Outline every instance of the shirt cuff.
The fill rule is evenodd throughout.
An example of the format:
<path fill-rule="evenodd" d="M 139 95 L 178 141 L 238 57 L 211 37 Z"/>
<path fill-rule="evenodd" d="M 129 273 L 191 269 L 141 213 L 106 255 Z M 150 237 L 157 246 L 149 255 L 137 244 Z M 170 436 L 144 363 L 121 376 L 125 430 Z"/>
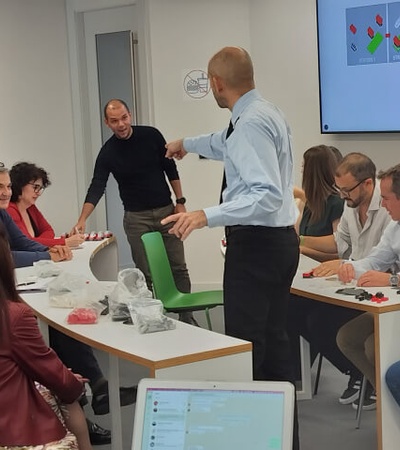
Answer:
<path fill-rule="evenodd" d="M 223 226 L 221 208 L 218 206 L 212 206 L 214 207 L 209 207 L 204 209 L 204 212 L 207 218 L 208 227 L 210 227 Z"/>

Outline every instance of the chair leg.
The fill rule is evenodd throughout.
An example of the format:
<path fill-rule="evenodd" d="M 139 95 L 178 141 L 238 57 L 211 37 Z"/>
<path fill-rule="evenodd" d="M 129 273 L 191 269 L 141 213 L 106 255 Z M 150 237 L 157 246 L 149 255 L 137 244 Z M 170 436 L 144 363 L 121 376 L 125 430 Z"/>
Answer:
<path fill-rule="evenodd" d="M 210 317 L 209 308 L 206 308 L 205 311 L 205 313 L 207 321 L 208 328 L 211 332 L 212 330 L 212 326 Z"/>
<path fill-rule="evenodd" d="M 321 352 L 319 355 L 317 370 L 314 388 L 313 395 L 317 395 L 318 391 L 319 384 L 321 373 L 323 358 L 323 356 Z"/>
<path fill-rule="evenodd" d="M 366 390 L 367 383 L 367 379 L 364 375 L 363 377 L 359 396 L 358 409 L 357 407 L 356 420 L 357 420 L 356 429 L 360 429 L 361 420 L 361 416 L 363 408 L 365 394 Z"/>

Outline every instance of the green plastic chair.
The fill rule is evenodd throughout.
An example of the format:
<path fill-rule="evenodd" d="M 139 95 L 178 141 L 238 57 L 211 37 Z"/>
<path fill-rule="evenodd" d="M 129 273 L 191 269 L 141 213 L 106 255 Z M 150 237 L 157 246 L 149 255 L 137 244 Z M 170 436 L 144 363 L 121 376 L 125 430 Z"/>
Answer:
<path fill-rule="evenodd" d="M 152 279 L 154 294 L 157 299 L 161 300 L 166 311 L 177 313 L 185 311 L 189 311 L 204 310 L 206 317 L 209 330 L 212 330 L 212 326 L 209 311 L 212 308 L 223 305 L 223 290 L 206 291 L 190 293 L 183 293 L 178 290 L 175 283 L 166 251 L 162 236 L 159 232 L 150 232 L 142 235 L 141 239 L 143 243 Z"/>

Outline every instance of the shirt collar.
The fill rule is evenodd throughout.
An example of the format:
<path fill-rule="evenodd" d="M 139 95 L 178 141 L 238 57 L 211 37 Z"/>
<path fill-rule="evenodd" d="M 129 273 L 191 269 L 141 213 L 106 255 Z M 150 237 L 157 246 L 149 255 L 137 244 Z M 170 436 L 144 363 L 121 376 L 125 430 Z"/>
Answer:
<path fill-rule="evenodd" d="M 242 113 L 247 107 L 250 103 L 251 103 L 256 99 L 260 99 L 262 98 L 260 94 L 257 90 L 258 89 L 252 89 L 241 96 L 236 102 L 233 107 L 232 112 L 232 116 L 231 120 L 234 126 Z"/>
<path fill-rule="evenodd" d="M 378 180 L 375 181 L 375 186 L 372 198 L 371 199 L 370 206 L 369 204 L 368 211 L 370 211 L 378 210 L 382 207 L 381 205 L 381 201 L 380 188 Z"/>

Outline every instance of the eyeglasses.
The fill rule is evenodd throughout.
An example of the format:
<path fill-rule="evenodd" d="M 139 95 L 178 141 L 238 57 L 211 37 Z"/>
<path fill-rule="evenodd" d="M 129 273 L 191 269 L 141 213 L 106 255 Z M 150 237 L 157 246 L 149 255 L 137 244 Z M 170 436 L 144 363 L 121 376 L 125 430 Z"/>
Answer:
<path fill-rule="evenodd" d="M 369 177 L 362 180 L 353 187 L 349 189 L 345 188 L 341 188 L 339 187 L 335 184 L 332 186 L 338 193 L 344 197 L 349 197 L 349 194 L 354 190 L 368 179 L 369 179 Z"/>
<path fill-rule="evenodd" d="M 45 189 L 46 188 L 42 185 L 33 183 L 27 183 L 33 187 L 35 193 L 40 194 L 42 194 Z"/>

